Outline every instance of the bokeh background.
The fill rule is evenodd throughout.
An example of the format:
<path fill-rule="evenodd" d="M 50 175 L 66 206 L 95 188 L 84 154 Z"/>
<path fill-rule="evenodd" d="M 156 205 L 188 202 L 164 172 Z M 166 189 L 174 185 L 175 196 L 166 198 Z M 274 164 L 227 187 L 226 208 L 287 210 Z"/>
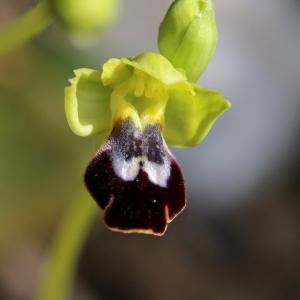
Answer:
<path fill-rule="evenodd" d="M 100 213 L 90 233 L 79 263 L 71 298 L 77 300 L 161 299 L 216 300 L 271 300 L 300 299 L 300 146 L 299 139 L 300 117 L 300 6 L 297 0 L 266 0 L 259 2 L 243 0 L 215 0 L 219 31 L 219 45 L 215 56 L 201 80 L 200 84 L 222 91 L 233 104 L 233 108 L 222 117 L 202 144 L 194 149 L 174 150 L 186 176 L 189 205 L 185 211 L 170 226 L 165 236 L 161 238 L 133 234 L 125 235 L 108 231 L 102 224 Z M 31 42 L 0 59 L 0 300 L 26 300 L 32 297 L 51 241 L 64 214 L 82 186 L 82 174 L 94 151 L 92 140 L 76 137 L 70 132 L 64 116 L 63 89 L 74 68 L 84 67 L 99 68 L 109 57 L 132 56 L 144 51 L 157 51 L 156 41 L 158 26 L 172 0 L 124 0 L 118 22 L 99 37 L 97 42 L 83 48 L 83 41 L 70 35 L 56 23 Z M 34 2 L 30 0 L 0 0 L 0 26 L 32 7 Z"/>

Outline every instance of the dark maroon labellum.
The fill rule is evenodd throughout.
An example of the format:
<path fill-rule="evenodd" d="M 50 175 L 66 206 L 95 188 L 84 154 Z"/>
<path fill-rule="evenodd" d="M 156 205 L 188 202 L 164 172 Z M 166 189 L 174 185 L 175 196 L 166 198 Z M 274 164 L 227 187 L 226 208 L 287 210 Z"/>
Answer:
<path fill-rule="evenodd" d="M 111 229 L 120 231 L 150 233 L 161 236 L 165 231 L 168 223 L 174 219 L 176 215 L 182 211 L 186 204 L 184 181 L 180 167 L 163 140 L 159 125 L 148 125 L 142 130 L 136 127 L 132 120 L 128 119 L 117 124 L 113 130 L 108 140 L 99 150 L 87 168 L 85 176 L 86 185 L 90 193 L 105 212 L 105 222 Z"/>

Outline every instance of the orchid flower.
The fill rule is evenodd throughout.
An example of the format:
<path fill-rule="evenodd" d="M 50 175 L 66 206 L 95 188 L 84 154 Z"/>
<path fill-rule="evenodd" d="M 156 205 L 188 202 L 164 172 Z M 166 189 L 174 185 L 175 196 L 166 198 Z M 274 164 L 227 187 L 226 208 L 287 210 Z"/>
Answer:
<path fill-rule="evenodd" d="M 90 193 L 104 211 L 104 220 L 107 226 L 115 231 L 148 233 L 156 235 L 163 235 L 168 225 L 186 206 L 186 193 L 183 175 L 180 167 L 167 145 L 180 148 L 194 147 L 202 141 L 220 115 L 229 108 L 230 104 L 222 94 L 194 83 L 204 70 L 214 51 L 216 40 L 216 28 L 212 5 L 203 6 L 202 3 L 212 3 L 208 0 L 197 1 L 185 0 L 177 0 L 171 7 L 161 25 L 159 39 L 161 53 L 145 52 L 133 58 L 113 58 L 106 62 L 100 70 L 84 69 L 75 69 L 75 77 L 70 80 L 71 85 L 65 88 L 65 108 L 67 120 L 72 131 L 79 136 L 95 136 L 100 147 L 86 169 L 85 182 Z M 188 36 L 182 37 L 181 32 L 187 32 Z M 208 37 L 199 34 L 204 30 Z M 181 18 L 178 14 L 178 4 L 181 12 Z M 193 22 L 202 25 L 197 27 Z M 202 36 L 199 43 L 198 36 Z"/>

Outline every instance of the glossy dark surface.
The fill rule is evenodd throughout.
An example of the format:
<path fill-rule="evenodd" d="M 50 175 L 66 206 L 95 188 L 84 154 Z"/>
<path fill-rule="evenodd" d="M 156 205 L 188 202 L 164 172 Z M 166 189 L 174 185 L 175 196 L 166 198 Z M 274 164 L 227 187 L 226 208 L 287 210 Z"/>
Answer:
<path fill-rule="evenodd" d="M 142 231 L 159 235 L 163 234 L 167 228 L 167 224 L 185 207 L 186 201 L 183 175 L 178 164 L 166 147 L 160 134 L 159 126 L 149 126 L 142 132 L 136 132 L 132 123 L 127 121 L 120 124 L 114 129 L 110 138 L 107 142 L 98 152 L 87 168 L 85 176 L 85 181 L 88 189 L 101 208 L 105 210 L 105 223 L 113 229 L 124 231 L 133 231 L 137 232 Z M 168 178 L 166 187 L 159 186 L 151 181 L 140 163 L 140 167 L 137 175 L 134 180 L 128 181 L 124 180 L 117 175 L 113 167 L 112 160 L 116 153 L 128 161 L 133 158 L 138 158 L 142 156 L 150 161 L 154 161 L 159 166 L 165 163 L 169 170 L 170 174 Z"/>

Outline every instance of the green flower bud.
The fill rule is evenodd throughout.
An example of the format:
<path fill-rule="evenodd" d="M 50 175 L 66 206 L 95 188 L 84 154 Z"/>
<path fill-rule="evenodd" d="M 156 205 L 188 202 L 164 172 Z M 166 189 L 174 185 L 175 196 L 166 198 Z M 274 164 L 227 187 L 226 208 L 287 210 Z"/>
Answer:
<path fill-rule="evenodd" d="M 114 21 L 118 11 L 119 1 L 117 0 L 52 0 L 48 0 L 52 12 L 65 27 L 72 31 L 79 32 L 86 32 L 100 30 Z"/>
<path fill-rule="evenodd" d="M 163 21 L 160 26 L 158 44 L 160 51 L 176 68 L 183 69 L 186 73 L 187 78 L 191 81 L 196 82 L 207 66 L 213 55 L 217 44 L 217 28 L 212 0 L 176 0 L 169 9 Z"/>

